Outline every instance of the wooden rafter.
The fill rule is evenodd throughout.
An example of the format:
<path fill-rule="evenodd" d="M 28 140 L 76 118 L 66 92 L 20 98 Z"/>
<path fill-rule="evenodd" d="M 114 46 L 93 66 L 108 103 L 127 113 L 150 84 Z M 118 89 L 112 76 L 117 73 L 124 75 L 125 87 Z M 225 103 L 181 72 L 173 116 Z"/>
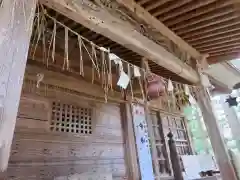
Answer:
<path fill-rule="evenodd" d="M 240 46 L 240 42 L 233 42 L 235 43 L 230 43 L 222 44 L 219 46 L 213 47 L 215 46 L 207 48 L 201 50 L 201 52 L 207 53 L 205 52 L 211 53 L 218 52 L 224 50 L 231 50 L 233 48 L 239 48 Z"/>
<path fill-rule="evenodd" d="M 222 28 L 221 28 L 211 31 L 211 33 L 206 32 L 206 33 L 196 35 L 196 36 L 193 37 L 195 38 L 184 38 L 190 43 L 197 42 L 201 40 L 211 39 L 209 38 L 212 37 L 219 37 L 225 35 L 223 34 L 231 33 L 235 33 L 239 32 L 240 28 L 240 23 L 236 24 L 235 25 Z"/>
<path fill-rule="evenodd" d="M 219 39 L 214 41 L 205 43 L 205 44 L 198 45 L 194 46 L 198 49 L 205 48 L 209 47 L 216 46 L 227 43 L 236 42 L 240 42 L 240 33 L 236 35 L 235 35 L 228 37 L 230 36 L 223 38 Z"/>
<path fill-rule="evenodd" d="M 164 7 L 166 8 L 161 8 L 157 11 L 151 14 L 156 17 L 157 17 L 169 12 L 178 7 L 188 3 L 192 1 L 193 0 L 184 0 L 182 1 L 177 1 L 179 2 L 174 1 L 168 6 Z"/>
<path fill-rule="evenodd" d="M 153 10 L 158 7 L 172 0 L 160 0 L 156 2 L 145 7 L 146 10 L 149 11 Z"/>
<path fill-rule="evenodd" d="M 202 15 L 213 11 L 216 10 L 222 11 L 221 8 L 224 8 L 230 5 L 232 5 L 232 1 L 230 0 L 218 0 L 220 1 L 216 2 L 210 4 L 206 6 L 205 6 L 195 9 L 192 10 L 187 13 L 183 14 L 178 17 L 164 21 L 164 23 L 170 27 L 176 24 L 181 23 L 185 21 L 187 21 L 193 18 L 198 17 Z"/>
<path fill-rule="evenodd" d="M 216 18 L 221 17 L 225 15 L 228 15 L 234 12 L 234 8 L 230 6 L 231 7 L 228 7 L 224 8 L 219 11 L 220 10 L 210 12 L 210 13 L 203 14 L 202 16 L 198 16 L 194 18 L 192 18 L 188 20 L 184 23 L 185 22 L 178 23 L 180 24 L 176 24 L 173 26 L 171 26 L 171 29 L 175 31 L 176 30 L 178 30 L 189 27 L 190 26 L 194 26 L 192 25 L 198 26 L 198 24 L 206 21 L 211 20 Z"/>
<path fill-rule="evenodd" d="M 229 38 L 234 38 L 236 35 L 236 37 L 240 36 L 240 29 L 237 29 L 237 30 L 224 33 L 220 35 L 211 36 L 211 38 L 209 38 L 207 37 L 197 41 L 190 43 L 195 47 L 202 45 L 206 45 L 210 43 L 220 42 L 222 39 L 223 41 L 228 39 Z"/>
<path fill-rule="evenodd" d="M 200 31 L 201 33 L 201 29 L 202 29 L 215 26 L 216 25 L 223 23 L 228 23 L 230 21 L 235 21 L 239 20 L 239 15 L 235 13 L 231 13 L 229 14 L 217 17 L 213 19 L 207 20 L 191 26 L 189 26 L 183 29 L 176 30 L 176 34 L 177 32 L 181 37 L 181 35 L 185 36 L 183 35 L 188 34 L 190 35 L 192 31 L 193 32 Z"/>
<path fill-rule="evenodd" d="M 197 0 L 193 1 L 191 2 L 193 3 L 186 4 L 186 5 L 179 8 L 173 12 L 169 12 L 165 14 L 163 15 L 165 16 L 160 17 L 161 21 L 165 21 L 176 17 L 184 13 L 186 13 L 192 10 L 197 8 L 202 7 L 211 3 L 215 2 L 217 0 L 204 0 L 206 1 L 201 0 L 195 1 Z"/>
<path fill-rule="evenodd" d="M 238 18 L 235 19 L 229 22 L 228 21 L 217 25 L 212 25 L 208 27 L 204 27 L 206 28 L 201 29 L 201 31 L 197 30 L 191 33 L 185 34 L 187 35 L 181 36 L 185 39 L 195 39 L 192 37 L 198 36 L 202 36 L 204 34 L 211 33 L 215 31 L 218 31 L 220 29 L 227 28 L 229 30 L 230 28 L 228 27 L 236 25 L 240 26 L 240 22 Z M 221 32 L 223 32 L 222 30 Z"/>
<path fill-rule="evenodd" d="M 240 49 L 239 47 L 235 47 L 237 48 L 233 48 L 229 50 L 224 50 L 209 54 L 212 56 L 210 57 L 219 56 L 223 56 L 230 55 L 236 53 L 234 54 L 238 53 L 239 55 Z"/>
<path fill-rule="evenodd" d="M 208 61 L 210 64 L 222 62 L 228 60 L 236 59 L 240 58 L 240 56 L 239 52 L 234 52 L 232 53 L 223 55 L 223 54 L 215 56 L 212 56 L 208 58 Z"/>

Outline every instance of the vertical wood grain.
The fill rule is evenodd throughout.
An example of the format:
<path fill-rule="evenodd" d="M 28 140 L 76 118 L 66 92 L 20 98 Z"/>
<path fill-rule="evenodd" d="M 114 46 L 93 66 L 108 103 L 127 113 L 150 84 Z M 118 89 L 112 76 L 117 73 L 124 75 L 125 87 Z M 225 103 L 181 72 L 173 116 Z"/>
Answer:
<path fill-rule="evenodd" d="M 120 106 L 122 127 L 124 132 L 123 136 L 125 148 L 125 157 L 127 168 L 128 175 L 128 179 L 138 180 L 140 179 L 139 172 L 139 168 L 137 158 L 136 143 L 134 134 L 133 121 L 131 112 L 131 108 L 130 104 L 126 103 L 122 103 Z"/>
<path fill-rule="evenodd" d="M 0 65 L 0 108 L 1 112 L 0 121 L 0 171 L 6 170 L 8 162 L 16 119 L 20 96 L 27 58 L 29 46 L 30 37 L 32 32 L 32 26 L 34 14 L 35 14 L 36 0 L 24 0 L 18 1 L 12 0 L 3 1 L 0 11 L 0 58 L 1 56 Z"/>

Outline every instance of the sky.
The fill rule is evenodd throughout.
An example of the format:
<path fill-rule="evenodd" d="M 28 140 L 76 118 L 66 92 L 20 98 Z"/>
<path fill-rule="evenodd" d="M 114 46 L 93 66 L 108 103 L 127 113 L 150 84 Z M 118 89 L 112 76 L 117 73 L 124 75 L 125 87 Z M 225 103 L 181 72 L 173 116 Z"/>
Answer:
<path fill-rule="evenodd" d="M 233 65 L 240 71 L 240 59 L 235 59 L 237 60 L 232 60 L 229 62 Z"/>

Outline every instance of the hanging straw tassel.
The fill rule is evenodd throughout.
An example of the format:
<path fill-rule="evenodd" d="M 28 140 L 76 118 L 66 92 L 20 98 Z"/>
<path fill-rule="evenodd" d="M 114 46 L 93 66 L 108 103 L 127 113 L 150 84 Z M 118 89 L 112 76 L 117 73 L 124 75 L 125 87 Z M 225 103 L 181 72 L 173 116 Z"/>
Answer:
<path fill-rule="evenodd" d="M 68 29 L 69 28 L 65 27 L 65 48 L 64 59 L 63 70 L 65 70 L 65 67 L 68 71 L 69 69 L 69 63 L 68 48 Z"/>
<path fill-rule="evenodd" d="M 32 56 L 34 60 L 35 58 L 35 53 L 38 46 L 39 41 L 43 32 L 42 29 L 43 27 L 41 26 L 45 26 L 43 24 L 43 20 L 42 15 L 43 17 L 42 13 L 40 16 L 40 10 L 37 18 L 39 20 L 37 21 L 38 25 L 37 23 L 37 29 L 36 33 L 38 33 L 38 35 L 35 46 L 33 51 L 33 55 Z"/>
<path fill-rule="evenodd" d="M 92 42 L 91 41 L 92 53 L 92 58 L 93 62 L 95 62 L 97 72 L 99 68 L 98 66 L 98 62 L 96 50 L 96 45 Z M 100 78 L 100 73 L 98 73 L 98 77 Z"/>
<path fill-rule="evenodd" d="M 104 89 L 105 97 L 105 102 L 107 102 L 108 96 L 108 91 L 109 87 L 108 82 L 108 70 L 105 56 L 106 54 L 104 53 L 107 53 L 103 50 L 101 50 L 101 54 L 102 62 L 101 60 L 102 64 L 102 85 Z"/>
<path fill-rule="evenodd" d="M 80 66 L 80 75 L 84 76 L 84 70 L 83 65 L 84 67 L 83 63 L 83 59 L 82 48 L 82 40 L 80 36 L 78 36 L 79 51 L 80 53 L 80 64 L 79 62 Z"/>
<path fill-rule="evenodd" d="M 55 52 L 56 38 L 56 28 L 57 22 L 56 24 L 56 19 L 52 20 L 54 21 L 53 34 L 53 39 L 52 52 L 52 61 L 54 64 L 55 60 Z"/>
<path fill-rule="evenodd" d="M 108 74 L 108 84 L 111 90 L 112 91 L 113 91 L 112 78 L 112 63 L 111 65 L 112 62 L 109 56 L 110 56 L 110 49 L 108 49 L 107 54 L 108 68 L 109 73 Z"/>
<path fill-rule="evenodd" d="M 130 79 L 130 86 L 131 96 L 133 100 L 134 98 L 133 91 L 132 82 L 131 78 L 132 80 L 131 76 L 132 78 L 131 72 L 131 68 L 129 62 L 128 65 L 128 75 Z"/>
<path fill-rule="evenodd" d="M 53 42 L 53 39 L 55 41 L 55 33 L 54 33 L 54 28 L 53 29 L 52 35 L 49 43 L 49 47 L 48 47 L 48 53 L 47 53 L 47 66 L 48 66 L 48 62 L 49 62 L 50 50 L 52 45 L 54 46 L 54 51 L 55 51 L 55 42 Z M 54 45 L 53 44 L 54 44 Z"/>

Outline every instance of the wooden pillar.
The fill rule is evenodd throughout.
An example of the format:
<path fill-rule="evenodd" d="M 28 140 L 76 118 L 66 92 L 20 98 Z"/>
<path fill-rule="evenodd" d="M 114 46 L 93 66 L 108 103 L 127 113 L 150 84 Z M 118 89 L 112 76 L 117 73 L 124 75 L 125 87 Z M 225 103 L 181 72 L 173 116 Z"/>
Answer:
<path fill-rule="evenodd" d="M 174 177 L 174 179 L 179 180 L 183 180 L 182 169 L 180 162 L 180 160 L 177 150 L 175 142 L 173 138 L 173 135 L 170 131 L 167 136 L 168 136 L 169 139 L 168 142 L 170 154 L 170 158 L 171 160 L 172 166 Z"/>
<path fill-rule="evenodd" d="M 128 179 L 131 180 L 140 180 L 139 172 L 139 168 L 138 164 L 137 155 L 136 144 L 134 132 L 133 121 L 132 114 L 131 105 L 127 103 L 121 103 L 120 106 L 122 126 L 123 130 L 123 134 L 125 150 L 125 162 L 126 160 Z"/>
<path fill-rule="evenodd" d="M 7 167 L 9 158 L 14 131 L 15 127 L 16 119 L 24 75 L 28 53 L 30 38 L 32 31 L 33 18 L 35 14 L 36 0 L 3 0 L 2 6 L 0 8 L 0 76 L 0 171 L 5 171 Z"/>
<path fill-rule="evenodd" d="M 217 123 L 217 120 L 214 114 L 212 106 L 210 97 L 206 89 L 202 88 L 198 93 L 198 102 L 201 109 L 204 120 L 210 139 L 213 149 L 221 174 L 222 180 L 237 180 L 237 178 L 231 161 L 229 155 L 222 137 Z"/>

